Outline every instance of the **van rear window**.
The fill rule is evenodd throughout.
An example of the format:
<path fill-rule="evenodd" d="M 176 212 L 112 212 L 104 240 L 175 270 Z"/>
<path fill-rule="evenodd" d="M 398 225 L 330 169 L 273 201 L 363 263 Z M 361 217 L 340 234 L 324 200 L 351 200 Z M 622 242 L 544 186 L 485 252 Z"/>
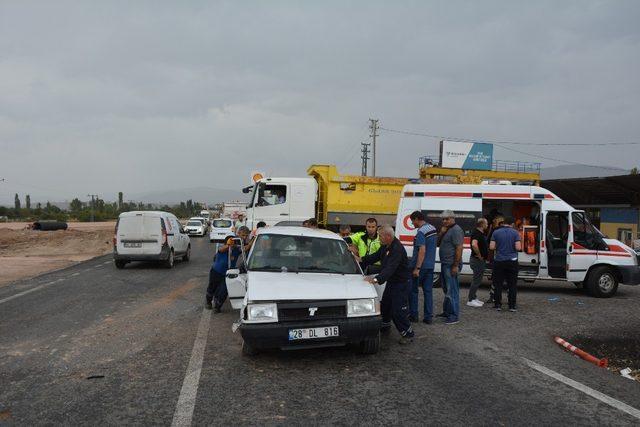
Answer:
<path fill-rule="evenodd" d="M 214 220 L 213 223 L 213 227 L 222 228 L 227 228 L 232 226 L 232 222 L 229 220 Z"/>
<path fill-rule="evenodd" d="M 476 227 L 476 221 L 483 215 L 478 211 L 454 211 L 455 217 L 455 221 L 464 231 L 466 237 L 470 237 L 473 231 Z M 424 210 L 422 211 L 426 218 L 426 221 L 435 227 L 439 231 L 442 226 L 442 219 L 440 216 L 443 211 L 432 211 Z"/>

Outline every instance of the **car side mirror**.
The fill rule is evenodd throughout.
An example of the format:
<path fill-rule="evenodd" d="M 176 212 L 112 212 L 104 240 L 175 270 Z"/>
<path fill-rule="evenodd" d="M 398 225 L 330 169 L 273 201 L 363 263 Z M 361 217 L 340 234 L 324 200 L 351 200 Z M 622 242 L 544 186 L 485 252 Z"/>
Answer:
<path fill-rule="evenodd" d="M 240 273 L 240 270 L 238 269 L 229 269 L 226 274 L 226 278 L 230 279 L 234 279 L 238 277 Z"/>

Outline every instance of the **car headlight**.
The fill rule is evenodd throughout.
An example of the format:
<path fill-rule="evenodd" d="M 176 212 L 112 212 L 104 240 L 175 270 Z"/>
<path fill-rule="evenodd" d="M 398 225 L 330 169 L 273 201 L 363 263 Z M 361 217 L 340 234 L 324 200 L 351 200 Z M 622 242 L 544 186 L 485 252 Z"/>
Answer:
<path fill-rule="evenodd" d="M 348 300 L 348 309 L 347 316 L 350 317 L 368 316 L 375 315 L 380 313 L 380 308 L 378 298 L 371 298 L 367 299 Z"/>
<path fill-rule="evenodd" d="M 277 306 L 274 302 L 269 304 L 251 304 L 247 306 L 247 320 L 251 322 L 278 322 L 278 317 Z"/>

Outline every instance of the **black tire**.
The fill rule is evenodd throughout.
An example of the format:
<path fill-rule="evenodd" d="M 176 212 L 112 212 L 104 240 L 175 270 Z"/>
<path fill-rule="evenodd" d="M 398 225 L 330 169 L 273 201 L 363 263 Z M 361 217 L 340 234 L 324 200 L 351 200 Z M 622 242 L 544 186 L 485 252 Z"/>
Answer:
<path fill-rule="evenodd" d="M 360 344 L 359 353 L 367 355 L 374 354 L 378 353 L 380 346 L 380 333 L 378 333 L 375 338 L 362 341 Z"/>
<path fill-rule="evenodd" d="M 256 348 L 252 346 L 245 341 L 243 341 L 242 348 L 242 354 L 249 357 L 256 356 L 259 352 Z"/>
<path fill-rule="evenodd" d="M 191 251 L 191 247 L 189 244 L 186 252 L 183 256 L 183 258 L 182 258 L 184 262 L 188 262 L 190 259 Z"/>
<path fill-rule="evenodd" d="M 173 249 L 171 249 L 168 257 L 164 264 L 166 268 L 170 269 L 174 267 L 175 258 Z"/>
<path fill-rule="evenodd" d="M 442 277 L 441 273 L 435 273 L 434 271 L 433 278 L 433 288 L 441 288 L 442 286 Z"/>
<path fill-rule="evenodd" d="M 122 260 L 115 260 L 114 262 L 117 269 L 124 269 L 127 263 L 126 261 Z"/>
<path fill-rule="evenodd" d="M 615 272 L 610 268 L 606 266 L 599 266 L 592 269 L 588 274 L 588 276 L 585 281 L 587 290 L 590 295 L 599 298 L 609 298 L 615 295 L 619 284 Z"/>

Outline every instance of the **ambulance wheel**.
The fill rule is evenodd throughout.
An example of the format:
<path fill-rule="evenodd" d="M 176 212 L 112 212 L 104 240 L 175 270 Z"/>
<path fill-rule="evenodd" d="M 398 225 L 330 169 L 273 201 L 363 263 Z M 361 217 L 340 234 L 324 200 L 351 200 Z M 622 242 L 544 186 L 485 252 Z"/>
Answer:
<path fill-rule="evenodd" d="M 189 245 L 186 252 L 183 257 L 183 261 L 186 262 L 188 262 L 190 260 L 191 250 L 191 246 Z"/>
<path fill-rule="evenodd" d="M 435 273 L 434 271 L 433 278 L 433 288 L 440 288 L 442 287 L 441 274 L 439 273 Z"/>
<path fill-rule="evenodd" d="M 360 344 L 359 352 L 366 355 L 378 353 L 380 346 L 380 333 L 378 333 L 375 338 L 362 341 Z"/>
<path fill-rule="evenodd" d="M 126 261 L 122 260 L 115 260 L 114 262 L 117 269 L 124 269 L 127 263 Z"/>
<path fill-rule="evenodd" d="M 243 341 L 242 348 L 242 354 L 245 356 L 256 356 L 259 352 L 256 348 L 252 346 L 245 341 Z"/>
<path fill-rule="evenodd" d="M 590 271 L 586 280 L 586 288 L 590 295 L 599 298 L 608 298 L 614 296 L 617 291 L 618 285 L 618 280 L 614 271 L 608 267 L 604 266 L 599 266 Z"/>

